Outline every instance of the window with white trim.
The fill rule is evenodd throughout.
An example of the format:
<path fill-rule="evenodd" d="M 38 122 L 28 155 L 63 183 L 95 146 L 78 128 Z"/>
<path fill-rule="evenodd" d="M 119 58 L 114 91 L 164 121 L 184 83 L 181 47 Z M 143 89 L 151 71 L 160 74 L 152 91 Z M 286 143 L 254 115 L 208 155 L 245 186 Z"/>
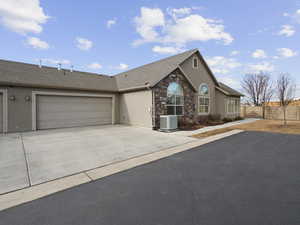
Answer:
<path fill-rule="evenodd" d="M 234 113 L 239 113 L 240 111 L 240 103 L 239 99 L 235 98 L 228 98 L 227 101 L 227 113 L 236 114 Z"/>
<path fill-rule="evenodd" d="M 207 114 L 209 113 L 210 103 L 209 92 L 209 88 L 207 84 L 202 84 L 199 86 L 198 95 L 198 113 L 201 114 Z"/>
<path fill-rule="evenodd" d="M 167 115 L 183 115 L 184 101 L 184 96 L 182 87 L 177 83 L 175 82 L 173 82 L 169 84 L 167 91 L 167 105 L 166 103 L 167 111 Z"/>
<path fill-rule="evenodd" d="M 198 68 L 198 59 L 199 58 L 195 57 L 193 59 L 193 68 L 196 69 Z"/>

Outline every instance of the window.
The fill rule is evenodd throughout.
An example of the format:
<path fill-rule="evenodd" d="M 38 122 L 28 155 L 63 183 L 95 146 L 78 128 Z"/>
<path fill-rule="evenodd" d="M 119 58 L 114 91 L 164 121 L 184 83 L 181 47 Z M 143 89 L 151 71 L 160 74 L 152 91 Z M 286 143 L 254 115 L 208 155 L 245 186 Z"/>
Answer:
<path fill-rule="evenodd" d="M 199 86 L 198 95 L 198 113 L 201 114 L 207 114 L 209 113 L 210 103 L 209 92 L 209 88 L 207 84 L 202 84 Z"/>
<path fill-rule="evenodd" d="M 183 90 L 181 86 L 177 83 L 175 82 L 173 82 L 169 84 L 167 91 L 167 105 L 166 103 L 167 111 L 167 115 L 183 115 L 184 99 Z"/>
<path fill-rule="evenodd" d="M 240 111 L 240 104 L 239 99 L 235 98 L 228 98 L 227 101 L 227 113 L 233 113 L 231 114 L 239 113 Z"/>
<path fill-rule="evenodd" d="M 199 58 L 195 57 L 193 59 L 193 68 L 198 68 L 198 59 Z"/>

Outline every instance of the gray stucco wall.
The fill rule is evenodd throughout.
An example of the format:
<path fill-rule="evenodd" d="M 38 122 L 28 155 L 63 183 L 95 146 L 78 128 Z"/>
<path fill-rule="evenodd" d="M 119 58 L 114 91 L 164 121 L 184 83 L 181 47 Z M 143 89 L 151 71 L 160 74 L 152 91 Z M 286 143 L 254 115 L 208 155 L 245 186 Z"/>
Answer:
<path fill-rule="evenodd" d="M 6 89 L 8 95 L 8 132 L 13 132 L 32 131 L 32 104 L 31 100 L 26 102 L 25 97 L 28 96 L 32 97 L 32 91 L 60 92 L 69 93 L 74 93 L 95 94 L 110 94 L 108 95 L 114 94 L 116 102 L 115 103 L 115 123 L 119 123 L 119 100 L 117 95 L 113 93 L 105 92 L 94 92 L 80 91 L 72 90 L 50 89 L 32 88 L 16 87 L 0 86 L 0 89 Z M 15 96 L 15 101 L 9 100 L 10 96 Z"/>
<path fill-rule="evenodd" d="M 150 90 L 146 90 L 142 91 L 139 91 L 131 92 L 120 94 L 120 99 L 119 97 L 120 105 L 119 103 L 120 111 L 120 123 L 129 125 L 133 125 L 147 127 L 152 128 L 152 91 Z"/>
<path fill-rule="evenodd" d="M 202 83 L 206 83 L 209 87 L 210 98 L 211 102 L 210 107 L 210 114 L 216 114 L 216 110 L 215 91 L 215 83 L 211 76 L 208 72 L 200 59 L 196 53 L 189 58 L 181 64 L 181 66 L 186 75 L 189 76 L 189 77 L 193 84 L 197 89 L 197 91 L 199 87 Z M 198 68 L 193 68 L 193 58 L 197 56 L 199 64 Z M 198 98 L 196 101 L 196 105 L 195 116 L 198 115 Z"/>
<path fill-rule="evenodd" d="M 235 118 L 239 116 L 240 116 L 240 114 L 239 112 L 235 113 L 228 113 L 227 110 L 227 103 L 228 99 L 238 99 L 240 102 L 240 98 L 239 97 L 235 97 L 227 96 L 220 91 L 218 90 L 216 90 L 216 105 L 217 113 L 221 115 L 221 118 Z"/>
<path fill-rule="evenodd" d="M 226 117 L 226 95 L 224 95 L 221 91 L 217 90 L 215 91 L 216 97 L 216 113 L 221 115 L 221 119 L 222 118 Z"/>

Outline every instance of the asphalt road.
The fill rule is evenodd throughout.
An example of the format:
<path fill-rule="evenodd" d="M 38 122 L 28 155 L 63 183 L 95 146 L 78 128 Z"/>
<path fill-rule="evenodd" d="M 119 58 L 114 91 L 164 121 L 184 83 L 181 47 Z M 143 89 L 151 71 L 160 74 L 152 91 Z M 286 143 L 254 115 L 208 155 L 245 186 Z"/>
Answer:
<path fill-rule="evenodd" d="M 300 225 L 300 136 L 254 132 L 245 132 L 194 149 L 96 181 L 43 198 L 23 205 L 0 212 L 0 225 L 52 225 L 56 224 L 89 225 L 221 225 Z"/>

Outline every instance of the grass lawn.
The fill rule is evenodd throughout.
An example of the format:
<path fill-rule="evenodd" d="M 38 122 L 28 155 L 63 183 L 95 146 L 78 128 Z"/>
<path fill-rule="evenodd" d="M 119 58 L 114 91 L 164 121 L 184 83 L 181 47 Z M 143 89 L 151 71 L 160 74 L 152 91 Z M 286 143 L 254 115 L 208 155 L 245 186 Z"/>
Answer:
<path fill-rule="evenodd" d="M 279 133 L 296 134 L 300 134 L 300 121 L 288 121 L 287 126 L 283 126 L 283 121 L 277 120 L 260 120 L 250 123 L 232 126 L 227 128 L 223 128 L 211 131 L 206 132 L 199 134 L 193 135 L 193 137 L 200 138 L 206 137 L 226 132 L 237 129 L 249 131 L 253 131 L 274 132 Z"/>

